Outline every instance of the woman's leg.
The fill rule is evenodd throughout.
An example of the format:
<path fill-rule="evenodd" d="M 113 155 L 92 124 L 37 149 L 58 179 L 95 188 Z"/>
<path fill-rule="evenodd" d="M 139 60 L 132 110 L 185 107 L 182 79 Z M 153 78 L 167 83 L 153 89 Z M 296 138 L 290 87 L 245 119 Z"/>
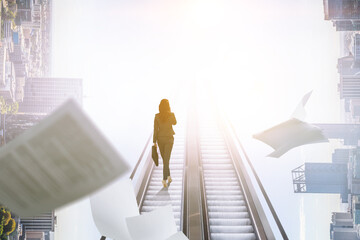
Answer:
<path fill-rule="evenodd" d="M 169 138 L 171 139 L 166 139 L 166 141 L 159 141 L 159 145 L 160 151 L 163 161 L 163 180 L 166 180 L 169 175 L 170 177 L 170 172 L 169 163 L 174 141 L 173 138 Z"/>

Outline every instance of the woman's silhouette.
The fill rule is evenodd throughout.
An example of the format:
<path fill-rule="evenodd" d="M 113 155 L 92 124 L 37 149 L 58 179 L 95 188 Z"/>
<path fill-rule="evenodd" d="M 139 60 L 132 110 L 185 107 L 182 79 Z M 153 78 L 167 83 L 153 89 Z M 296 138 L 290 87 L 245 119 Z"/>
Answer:
<path fill-rule="evenodd" d="M 170 184 L 172 180 L 170 174 L 169 163 L 174 141 L 174 135 L 175 133 L 171 125 L 176 125 L 177 122 L 174 113 L 171 112 L 169 101 L 166 99 L 162 99 L 159 105 L 159 113 L 155 114 L 154 125 L 154 129 L 153 140 L 154 146 L 158 146 L 156 144 L 157 141 L 163 161 L 163 178 L 162 183 L 165 188 Z"/>

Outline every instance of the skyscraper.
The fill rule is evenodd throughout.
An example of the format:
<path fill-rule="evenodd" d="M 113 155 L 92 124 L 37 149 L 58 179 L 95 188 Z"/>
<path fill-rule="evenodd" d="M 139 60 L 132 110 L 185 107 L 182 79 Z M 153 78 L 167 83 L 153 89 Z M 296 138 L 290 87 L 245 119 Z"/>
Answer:
<path fill-rule="evenodd" d="M 354 34 L 353 39 L 354 43 L 353 46 L 353 54 L 355 58 L 355 62 L 360 62 L 360 34 L 356 33 L 357 34 Z"/>
<path fill-rule="evenodd" d="M 50 113 L 68 99 L 72 98 L 82 105 L 82 99 L 83 95 L 82 88 L 82 79 L 74 78 L 59 78 L 42 77 L 38 78 L 28 78 L 26 81 L 24 93 L 24 98 L 23 102 L 19 104 L 19 113 Z"/>
<path fill-rule="evenodd" d="M 20 222 L 22 229 L 23 234 L 20 238 L 20 240 L 25 239 L 34 239 L 29 236 L 34 235 L 42 235 L 44 240 L 49 240 L 49 232 L 54 232 L 54 227 L 55 221 L 54 212 L 49 212 L 43 214 L 39 216 L 22 218 L 21 217 Z M 37 239 L 42 239 L 40 238 L 34 238 Z"/>
<path fill-rule="evenodd" d="M 342 20 L 359 19 L 360 21 L 360 5 L 359 5 L 357 0 L 324 0 L 324 6 L 325 20 Z"/>
<path fill-rule="evenodd" d="M 342 163 L 347 164 L 349 162 L 350 156 L 352 156 L 353 152 L 352 154 L 353 149 L 335 149 L 334 153 L 332 155 L 332 162 L 335 163 Z"/>
<path fill-rule="evenodd" d="M 356 0 L 324 0 L 324 8 L 325 20 L 331 20 L 336 28 L 337 31 L 360 31 L 360 3 Z"/>
<path fill-rule="evenodd" d="M 339 88 L 340 94 L 340 98 L 351 99 L 359 99 L 360 97 L 360 75 L 341 75 L 340 80 Z"/>

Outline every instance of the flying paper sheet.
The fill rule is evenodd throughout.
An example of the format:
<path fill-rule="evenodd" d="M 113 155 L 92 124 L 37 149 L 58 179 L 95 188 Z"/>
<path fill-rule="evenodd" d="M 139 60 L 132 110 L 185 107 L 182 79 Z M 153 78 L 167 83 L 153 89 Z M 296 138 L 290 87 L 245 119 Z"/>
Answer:
<path fill-rule="evenodd" d="M 160 207 L 152 211 L 139 216 L 126 218 L 126 220 L 129 232 L 133 240 L 165 240 L 173 235 L 177 233 L 177 229 L 171 205 L 167 205 L 169 206 Z"/>
<path fill-rule="evenodd" d="M 304 121 L 306 117 L 305 105 L 310 97 L 312 93 L 312 91 L 308 92 L 310 93 L 305 94 L 300 102 L 294 112 L 291 116 L 291 118 L 295 118 L 299 120 Z"/>
<path fill-rule="evenodd" d="M 28 130 L 0 149 L 0 202 L 19 215 L 24 216 L 37 215 L 47 211 L 52 210 L 86 195 L 96 190 L 118 177 L 129 168 L 122 158 L 84 114 L 73 100 L 69 100 L 58 109 L 36 126 Z"/>
<path fill-rule="evenodd" d="M 275 126 L 258 134 L 253 135 L 253 137 L 259 140 L 264 142 L 276 150 L 267 156 L 277 158 L 281 156 L 292 148 L 303 145 L 307 144 L 323 142 L 327 142 L 328 140 L 323 134 L 320 128 L 314 125 L 312 125 L 294 118 Z"/>
<path fill-rule="evenodd" d="M 128 231 L 125 219 L 128 217 L 139 216 L 139 211 L 133 187 L 130 179 L 125 179 L 114 183 L 90 197 L 90 200 L 93 218 L 96 225 L 101 234 L 106 237 L 118 240 L 132 240 Z"/>
<path fill-rule="evenodd" d="M 184 232 L 177 232 L 177 233 L 173 235 L 167 239 L 165 240 L 190 240 L 182 233 Z"/>

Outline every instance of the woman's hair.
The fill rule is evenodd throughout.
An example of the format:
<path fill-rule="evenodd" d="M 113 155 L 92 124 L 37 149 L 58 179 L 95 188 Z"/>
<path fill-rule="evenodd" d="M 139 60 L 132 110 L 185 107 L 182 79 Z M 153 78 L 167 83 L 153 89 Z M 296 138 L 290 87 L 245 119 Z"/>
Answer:
<path fill-rule="evenodd" d="M 163 122 L 167 120 L 170 115 L 171 110 L 170 107 L 169 101 L 166 99 L 162 99 L 159 105 L 159 116 L 161 121 Z"/>

